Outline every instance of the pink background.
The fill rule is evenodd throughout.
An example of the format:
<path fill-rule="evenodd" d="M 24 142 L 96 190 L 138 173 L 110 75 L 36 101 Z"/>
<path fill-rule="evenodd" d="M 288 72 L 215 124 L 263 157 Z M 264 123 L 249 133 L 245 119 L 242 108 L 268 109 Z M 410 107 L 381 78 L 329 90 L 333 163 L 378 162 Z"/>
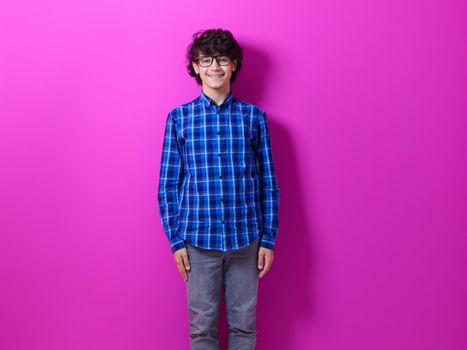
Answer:
<path fill-rule="evenodd" d="M 177 271 L 159 218 L 156 195 L 165 118 L 170 109 L 197 96 L 201 89 L 185 71 L 184 52 L 193 32 L 215 26 L 230 29 L 245 49 L 244 68 L 232 89 L 237 97 L 261 106 L 268 114 L 281 197 L 276 260 L 270 273 L 261 281 L 258 309 L 258 349 L 459 350 L 467 349 L 467 167 L 466 150 L 467 112 L 467 4 L 460 0 L 303 1 L 165 2 L 162 6 L 153 1 L 3 1 L 0 10 L 0 346 L 1 350 L 188 349 L 188 331 L 185 286 Z"/>

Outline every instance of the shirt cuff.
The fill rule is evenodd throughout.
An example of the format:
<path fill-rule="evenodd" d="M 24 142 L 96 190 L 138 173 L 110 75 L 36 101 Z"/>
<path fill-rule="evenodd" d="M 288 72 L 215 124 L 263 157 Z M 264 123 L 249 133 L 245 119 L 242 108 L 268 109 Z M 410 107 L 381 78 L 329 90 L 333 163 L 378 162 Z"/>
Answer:
<path fill-rule="evenodd" d="M 274 250 L 275 244 L 275 235 L 274 235 L 269 231 L 265 229 L 263 232 L 260 243 L 260 247 L 263 247 L 272 250 Z"/>
<path fill-rule="evenodd" d="M 170 246 L 173 253 L 178 250 L 186 247 L 183 239 L 182 238 L 182 237 L 177 234 L 174 234 L 170 240 Z"/>

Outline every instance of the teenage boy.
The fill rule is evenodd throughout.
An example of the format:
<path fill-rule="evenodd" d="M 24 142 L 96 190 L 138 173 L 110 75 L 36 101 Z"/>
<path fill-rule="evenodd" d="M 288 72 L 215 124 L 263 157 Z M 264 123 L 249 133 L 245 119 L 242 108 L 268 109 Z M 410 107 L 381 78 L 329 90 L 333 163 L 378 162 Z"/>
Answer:
<path fill-rule="evenodd" d="M 167 118 L 162 152 L 158 196 L 161 220 L 172 250 L 179 272 L 187 284 L 191 349 L 207 350 L 219 349 L 217 330 L 220 293 L 224 288 L 228 329 L 228 349 L 254 349 L 256 341 L 256 314 L 258 277 L 263 277 L 269 270 L 273 261 L 275 240 L 278 230 L 278 213 L 280 192 L 274 169 L 269 131 L 265 112 L 255 105 L 239 100 L 233 96 L 231 86 L 242 66 L 243 51 L 229 30 L 210 29 L 195 33 L 186 53 L 188 71 L 202 87 L 201 94 L 196 98 L 171 110 Z"/>

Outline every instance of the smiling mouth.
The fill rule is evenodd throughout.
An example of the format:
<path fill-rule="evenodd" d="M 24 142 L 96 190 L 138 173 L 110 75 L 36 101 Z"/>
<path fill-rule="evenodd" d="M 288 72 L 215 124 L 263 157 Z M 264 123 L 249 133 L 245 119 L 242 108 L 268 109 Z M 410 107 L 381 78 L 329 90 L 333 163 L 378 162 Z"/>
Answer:
<path fill-rule="evenodd" d="M 213 75 L 208 75 L 209 77 L 214 78 L 219 78 L 223 76 L 223 74 L 215 74 Z"/>

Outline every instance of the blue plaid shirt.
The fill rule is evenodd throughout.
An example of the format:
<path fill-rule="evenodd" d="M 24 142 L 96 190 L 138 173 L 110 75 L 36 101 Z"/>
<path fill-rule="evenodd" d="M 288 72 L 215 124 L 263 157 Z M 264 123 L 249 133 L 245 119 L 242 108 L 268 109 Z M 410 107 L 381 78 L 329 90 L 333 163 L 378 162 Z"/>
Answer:
<path fill-rule="evenodd" d="M 221 105 L 217 106 L 202 90 L 200 96 L 171 110 L 167 116 L 163 145 L 158 192 L 158 199 L 161 221 L 166 235 L 170 243 L 172 252 L 185 247 L 185 241 L 201 248 L 224 251 L 234 250 L 248 245 L 260 237 L 260 245 L 273 250 L 278 229 L 278 213 L 280 190 L 275 176 L 269 132 L 265 112 L 256 106 L 236 99 L 231 92 Z"/>

